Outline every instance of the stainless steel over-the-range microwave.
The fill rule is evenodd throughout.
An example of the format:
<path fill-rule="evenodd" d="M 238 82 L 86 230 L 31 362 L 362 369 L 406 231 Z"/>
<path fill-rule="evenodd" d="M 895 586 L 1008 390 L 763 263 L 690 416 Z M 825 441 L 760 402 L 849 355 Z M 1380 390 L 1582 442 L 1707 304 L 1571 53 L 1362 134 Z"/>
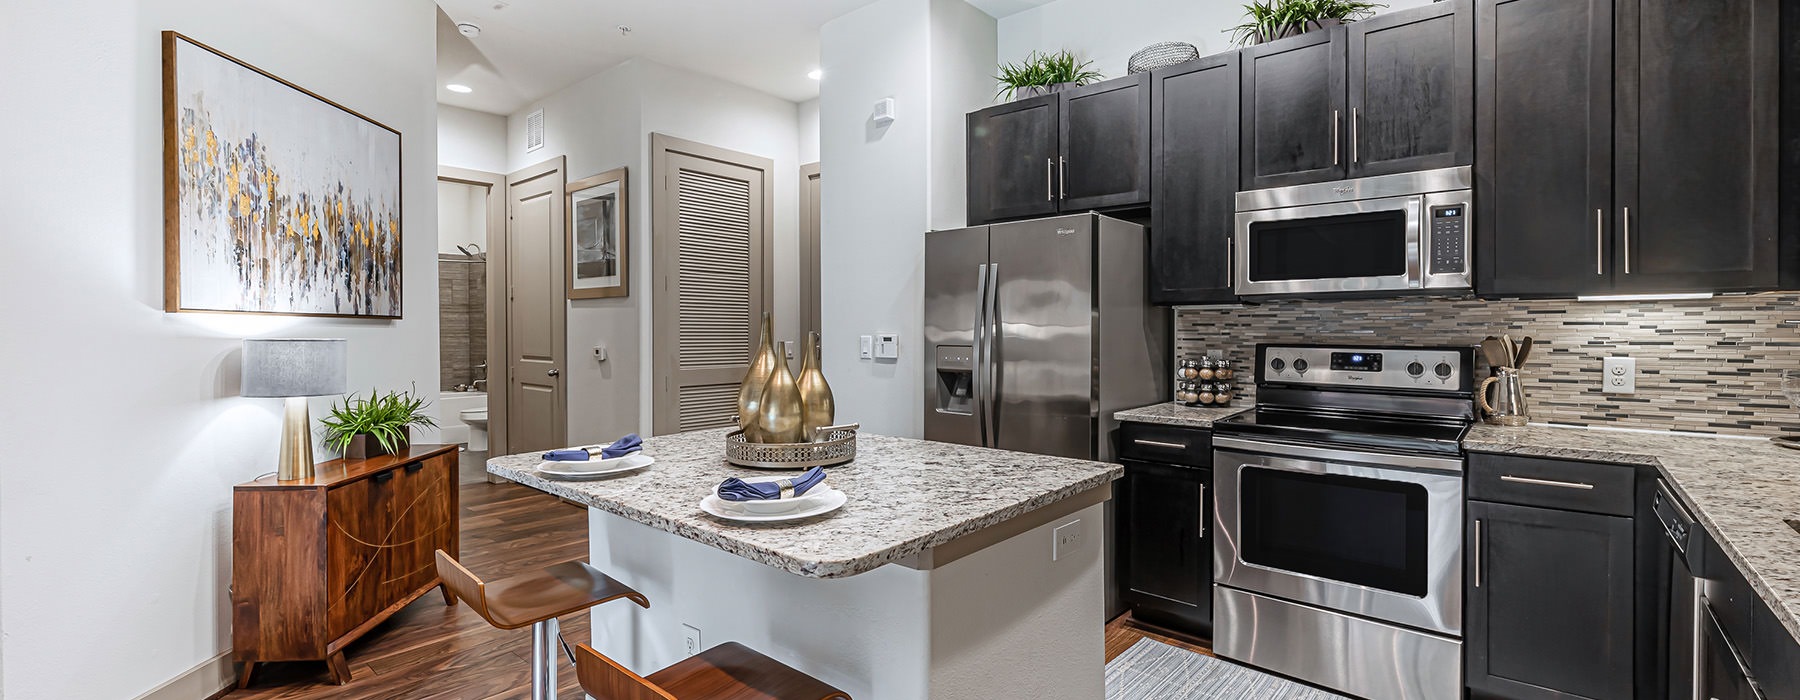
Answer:
<path fill-rule="evenodd" d="M 1467 166 L 1237 193 L 1234 239 L 1234 292 L 1241 296 L 1321 295 L 1420 292 L 1454 293 L 1471 289 L 1472 169 Z"/>

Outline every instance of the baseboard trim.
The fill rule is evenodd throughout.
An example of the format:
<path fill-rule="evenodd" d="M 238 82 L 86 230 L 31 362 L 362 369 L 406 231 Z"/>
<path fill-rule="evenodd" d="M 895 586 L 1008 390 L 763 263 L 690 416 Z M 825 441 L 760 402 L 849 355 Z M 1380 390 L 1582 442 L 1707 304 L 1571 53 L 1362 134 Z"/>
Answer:
<path fill-rule="evenodd" d="M 185 672 L 138 696 L 135 700 L 192 700 L 196 698 L 215 700 L 224 696 L 235 684 L 237 678 L 235 665 L 231 659 L 232 652 L 228 650 L 199 664 Z"/>

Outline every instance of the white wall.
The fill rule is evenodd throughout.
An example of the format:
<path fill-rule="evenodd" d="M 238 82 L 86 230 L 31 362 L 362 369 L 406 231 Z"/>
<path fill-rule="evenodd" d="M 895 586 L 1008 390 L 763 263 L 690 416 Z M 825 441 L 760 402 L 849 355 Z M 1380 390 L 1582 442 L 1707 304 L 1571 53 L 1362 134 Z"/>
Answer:
<path fill-rule="evenodd" d="M 798 161 L 802 164 L 819 162 L 819 99 L 815 98 L 798 104 L 798 142 L 799 152 Z"/>
<path fill-rule="evenodd" d="M 270 2 L 88 0 L 68 3 L 4 3 L 0 27 L 28 27 L 0 43 L 0 92 L 15 104 L 44 108 L 0 110 L 4 168 L 0 173 L 8 268 L 0 278 L 8 331 L 0 341 L 0 366 L 14 368 L 0 410 L 0 543 L 0 611 L 4 620 L 4 693 L 15 698 L 131 698 L 220 657 L 230 645 L 231 487 L 275 469 L 281 402 L 236 397 L 239 346 L 244 337 L 347 337 L 351 387 L 416 388 L 435 400 L 438 385 L 434 207 L 435 132 L 433 4 L 427 0 Z M 162 313 L 162 218 L 159 30 L 175 29 L 379 120 L 403 132 L 404 320 L 366 321 Z M 313 401 L 315 417 L 328 407 L 330 398 Z"/>
<path fill-rule="evenodd" d="M 609 439 L 633 430 L 648 434 L 651 426 L 650 362 L 651 238 L 652 185 L 650 133 L 659 133 L 772 159 L 774 308 L 780 339 L 798 340 L 798 171 L 800 115 L 797 104 L 729 82 L 644 60 L 631 60 L 529 105 L 509 119 L 509 168 L 516 169 L 558 155 L 566 156 L 571 181 L 622 165 L 630 168 L 630 219 L 631 295 L 624 299 L 570 301 L 567 329 L 570 364 L 568 372 L 569 441 L 588 442 Z M 545 109 L 545 147 L 529 154 L 523 150 L 524 116 L 540 107 Z M 604 363 L 593 360 L 592 346 L 605 343 L 610 358 Z"/>
<path fill-rule="evenodd" d="M 922 293 L 924 233 L 936 223 L 961 225 L 960 185 L 935 186 L 941 177 L 959 183 L 964 161 L 948 152 L 965 128 L 964 114 L 987 103 L 969 97 L 966 74 L 985 75 L 992 71 L 992 20 L 978 11 L 967 13 L 959 0 L 880 0 L 827 23 L 821 30 L 822 87 L 820 105 L 822 184 L 822 322 L 825 336 L 824 355 L 842 418 L 857 421 L 873 432 L 914 437 L 921 433 Z M 857 336 L 890 331 L 901 335 L 899 360 L 859 360 Z M 885 127 L 876 127 L 869 117 L 874 101 L 895 97 L 897 120 Z"/>
<path fill-rule="evenodd" d="M 436 184 L 436 218 L 438 230 L 437 251 L 444 255 L 463 255 L 458 247 L 476 243 L 484 251 L 488 245 L 486 238 L 487 218 L 487 187 L 440 180 Z"/>
<path fill-rule="evenodd" d="M 1235 0 L 1057 0 L 1004 17 L 998 21 L 998 45 L 1000 62 L 1017 62 L 1034 50 L 1047 52 L 1067 49 L 1093 61 L 1093 68 L 1109 78 L 1126 75 L 1129 56 L 1151 44 L 1164 41 L 1182 41 L 1196 46 L 1202 56 L 1233 49 L 1228 29 L 1243 22 L 1243 3 Z M 1432 0 L 1388 0 L 1389 8 L 1378 11 L 1383 13 L 1428 4 Z"/>
<path fill-rule="evenodd" d="M 447 105 L 438 104 L 437 140 L 440 165 L 504 174 L 507 170 L 507 151 L 506 147 L 507 117 Z"/>

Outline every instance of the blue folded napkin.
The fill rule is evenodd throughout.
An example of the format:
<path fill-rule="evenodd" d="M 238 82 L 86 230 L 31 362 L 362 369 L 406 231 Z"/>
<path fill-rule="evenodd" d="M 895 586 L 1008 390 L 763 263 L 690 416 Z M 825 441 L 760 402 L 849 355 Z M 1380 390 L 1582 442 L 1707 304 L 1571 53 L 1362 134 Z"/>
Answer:
<path fill-rule="evenodd" d="M 543 454 L 542 458 L 547 461 L 589 461 L 595 454 L 596 449 L 601 459 L 614 459 L 642 450 L 642 439 L 637 433 L 629 434 L 606 446 L 595 446 L 551 451 Z"/>
<path fill-rule="evenodd" d="M 777 481 L 757 483 L 751 483 L 735 477 L 724 480 L 717 488 L 717 493 L 720 498 L 730 501 L 776 500 L 781 498 L 781 482 Z M 826 475 L 822 468 L 814 467 L 791 480 L 794 498 L 803 495 L 811 488 L 824 481 Z"/>

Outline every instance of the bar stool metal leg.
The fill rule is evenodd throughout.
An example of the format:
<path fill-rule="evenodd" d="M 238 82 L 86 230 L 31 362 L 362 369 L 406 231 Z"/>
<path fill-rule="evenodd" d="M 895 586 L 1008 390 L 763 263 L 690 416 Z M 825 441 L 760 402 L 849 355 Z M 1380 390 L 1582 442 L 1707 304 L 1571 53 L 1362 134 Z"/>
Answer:
<path fill-rule="evenodd" d="M 556 700 L 560 637 L 559 623 L 555 616 L 533 624 L 532 700 Z"/>

